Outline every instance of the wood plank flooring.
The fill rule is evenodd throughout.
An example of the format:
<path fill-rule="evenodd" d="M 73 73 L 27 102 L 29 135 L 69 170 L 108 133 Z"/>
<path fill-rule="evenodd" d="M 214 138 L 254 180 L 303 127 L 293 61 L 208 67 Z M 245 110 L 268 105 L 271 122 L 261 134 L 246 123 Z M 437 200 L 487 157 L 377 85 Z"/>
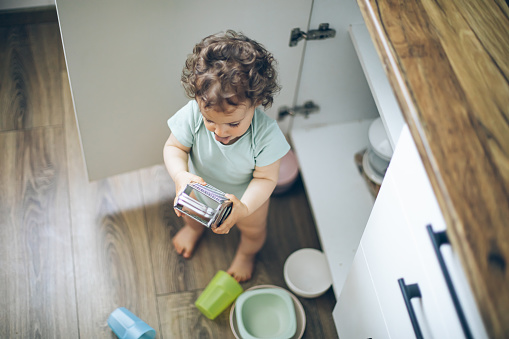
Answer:
<path fill-rule="evenodd" d="M 191 260 L 184 260 L 174 252 L 170 239 L 183 224 L 173 211 L 174 185 L 162 165 L 93 182 L 87 182 L 57 22 L 46 22 L 17 24 L 11 19 L 8 25 L 0 25 L 0 328 L 0 338 L 116 338 L 106 323 L 108 316 L 116 307 L 125 306 L 157 330 L 157 338 L 233 338 L 226 311 L 214 321 L 206 319 L 194 306 L 194 301 L 217 271 L 228 267 L 236 249 L 239 233 L 233 230 L 227 237 L 207 232 Z M 269 234 L 267 242 L 260 253 L 253 279 L 242 286 L 246 289 L 256 285 L 271 284 L 287 288 L 283 276 L 283 264 L 289 254 L 302 247 L 321 248 L 302 183 L 298 181 L 289 193 L 272 198 L 269 216 Z M 300 299 L 306 311 L 307 323 L 304 338 L 337 338 L 331 313 L 335 303 L 334 293 L 330 290 L 317 299 Z"/>

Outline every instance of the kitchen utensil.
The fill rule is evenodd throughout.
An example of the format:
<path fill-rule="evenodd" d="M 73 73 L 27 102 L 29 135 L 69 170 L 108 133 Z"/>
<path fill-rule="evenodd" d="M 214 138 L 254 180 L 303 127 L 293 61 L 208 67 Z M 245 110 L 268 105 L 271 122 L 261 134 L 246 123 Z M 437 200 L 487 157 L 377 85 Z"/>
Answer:
<path fill-rule="evenodd" d="M 179 195 L 177 201 L 174 206 L 176 209 L 189 216 L 202 224 L 210 228 L 216 228 L 227 218 L 231 211 L 232 203 L 229 199 L 225 197 L 225 193 L 210 185 L 202 185 L 198 183 L 189 183 L 186 187 Z M 191 196 L 192 192 L 196 199 Z"/>

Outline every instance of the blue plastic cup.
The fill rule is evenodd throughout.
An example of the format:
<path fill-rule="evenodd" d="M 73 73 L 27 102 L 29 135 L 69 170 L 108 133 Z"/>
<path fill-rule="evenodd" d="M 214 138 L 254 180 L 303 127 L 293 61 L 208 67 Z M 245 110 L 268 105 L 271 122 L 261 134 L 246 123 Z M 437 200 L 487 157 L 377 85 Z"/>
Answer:
<path fill-rule="evenodd" d="M 155 330 L 124 307 L 120 307 L 111 313 L 108 319 L 108 324 L 117 337 L 121 339 L 154 339 L 156 334 Z"/>

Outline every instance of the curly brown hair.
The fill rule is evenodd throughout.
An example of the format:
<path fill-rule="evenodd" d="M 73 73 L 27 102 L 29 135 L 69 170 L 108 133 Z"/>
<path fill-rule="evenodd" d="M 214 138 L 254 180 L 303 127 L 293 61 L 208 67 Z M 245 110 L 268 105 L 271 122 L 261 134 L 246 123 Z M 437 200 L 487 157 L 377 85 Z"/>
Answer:
<path fill-rule="evenodd" d="M 201 100 L 206 107 L 219 107 L 224 109 L 227 105 L 235 106 L 248 100 L 253 104 L 267 108 L 272 105 L 274 95 L 281 89 L 278 83 L 276 67 L 277 63 L 272 54 L 265 49 L 262 45 L 240 33 L 228 29 L 228 31 L 206 37 L 194 47 L 193 54 L 189 55 L 182 72 L 181 82 L 188 97 Z"/>

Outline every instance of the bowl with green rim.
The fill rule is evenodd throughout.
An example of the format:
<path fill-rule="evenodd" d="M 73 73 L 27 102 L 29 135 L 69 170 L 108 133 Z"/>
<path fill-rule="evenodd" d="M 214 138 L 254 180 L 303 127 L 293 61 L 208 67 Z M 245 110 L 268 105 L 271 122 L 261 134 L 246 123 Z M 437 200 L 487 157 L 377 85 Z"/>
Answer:
<path fill-rule="evenodd" d="M 275 288 L 260 288 L 246 291 L 237 298 L 235 307 L 236 321 L 241 339 L 260 339 L 264 338 L 283 339 L 287 339 L 291 338 L 295 335 L 297 327 L 297 322 L 295 309 L 293 301 L 289 293 L 283 289 Z"/>

